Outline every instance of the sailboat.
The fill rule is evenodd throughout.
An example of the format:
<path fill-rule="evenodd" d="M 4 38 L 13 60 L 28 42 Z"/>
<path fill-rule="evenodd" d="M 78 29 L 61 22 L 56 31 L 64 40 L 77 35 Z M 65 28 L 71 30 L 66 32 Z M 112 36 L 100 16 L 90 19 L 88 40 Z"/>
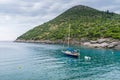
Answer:
<path fill-rule="evenodd" d="M 67 45 L 68 43 L 68 48 L 67 49 L 62 51 L 62 53 L 68 56 L 75 57 L 79 57 L 80 54 L 78 52 L 77 53 L 75 49 L 74 51 L 74 49 L 69 47 L 70 43 L 70 31 L 71 25 L 69 23 L 69 33 L 68 37 L 68 41 Z"/>

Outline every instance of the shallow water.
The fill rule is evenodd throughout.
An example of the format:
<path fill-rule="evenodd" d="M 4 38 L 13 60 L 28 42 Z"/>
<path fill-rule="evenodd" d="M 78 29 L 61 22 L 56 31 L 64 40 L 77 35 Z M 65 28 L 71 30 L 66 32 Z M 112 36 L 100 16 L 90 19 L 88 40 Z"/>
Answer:
<path fill-rule="evenodd" d="M 80 56 L 78 59 L 76 58 L 69 57 L 61 53 L 61 51 L 63 48 L 63 46 L 61 45 L 54 45 L 44 44 L 26 43 L 22 43 L 4 42 L 0 42 L 0 80 L 120 80 L 120 52 L 119 50 L 101 49 L 94 49 L 82 47 L 75 47 L 71 46 L 74 48 L 80 50 Z M 92 57 L 91 58 L 90 60 L 83 58 L 86 56 Z"/>

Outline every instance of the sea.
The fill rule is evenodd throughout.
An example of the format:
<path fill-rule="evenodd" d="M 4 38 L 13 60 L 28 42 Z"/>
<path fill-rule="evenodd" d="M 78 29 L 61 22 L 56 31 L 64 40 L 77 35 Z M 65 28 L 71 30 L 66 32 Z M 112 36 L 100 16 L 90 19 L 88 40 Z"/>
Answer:
<path fill-rule="evenodd" d="M 101 49 L 89 48 L 81 46 L 70 46 L 75 49 L 79 52 L 80 56 L 77 58 L 67 56 L 61 52 L 64 49 L 68 47 L 65 44 L 64 46 L 61 44 L 49 44 L 31 43 L 27 43 L 7 42 L 0 42 L 0 80 L 120 80 L 120 50 L 108 49 Z"/>

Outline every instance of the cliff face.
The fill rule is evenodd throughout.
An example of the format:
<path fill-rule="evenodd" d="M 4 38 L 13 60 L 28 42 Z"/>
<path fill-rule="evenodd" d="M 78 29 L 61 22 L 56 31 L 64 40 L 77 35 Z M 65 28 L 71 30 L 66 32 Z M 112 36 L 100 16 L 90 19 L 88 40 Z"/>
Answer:
<path fill-rule="evenodd" d="M 101 38 L 105 38 L 120 39 L 120 15 L 118 14 L 112 13 L 108 11 L 100 11 L 89 7 L 87 6 L 79 5 L 71 8 L 66 11 L 58 16 L 54 19 L 50 21 L 36 27 L 30 30 L 24 34 L 17 38 L 17 41 L 50 41 L 54 42 L 55 41 L 59 41 L 59 39 L 62 43 L 62 41 L 66 41 L 66 39 L 68 36 L 69 30 L 68 25 L 71 24 L 71 33 L 70 31 L 71 36 L 71 40 L 80 41 L 84 38 L 87 38 L 87 40 L 95 40 Z"/>

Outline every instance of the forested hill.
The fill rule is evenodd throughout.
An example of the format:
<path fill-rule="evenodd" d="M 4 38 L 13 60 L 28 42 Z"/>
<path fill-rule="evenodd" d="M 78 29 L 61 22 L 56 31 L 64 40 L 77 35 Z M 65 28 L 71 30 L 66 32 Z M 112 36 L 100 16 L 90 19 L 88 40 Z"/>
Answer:
<path fill-rule="evenodd" d="M 114 12 L 109 12 L 108 10 L 104 11 L 100 11 L 86 6 L 81 5 L 77 5 L 69 9 L 54 19 L 50 21 L 36 27 L 30 30 L 19 37 L 18 36 L 17 40 L 52 40 L 50 41 L 59 40 L 65 40 L 63 39 L 67 38 L 69 30 L 69 23 L 71 26 L 71 38 L 76 40 L 80 40 L 82 38 L 94 39 L 101 38 L 109 38 L 120 39 L 120 15 L 118 14 L 112 13 Z"/>

